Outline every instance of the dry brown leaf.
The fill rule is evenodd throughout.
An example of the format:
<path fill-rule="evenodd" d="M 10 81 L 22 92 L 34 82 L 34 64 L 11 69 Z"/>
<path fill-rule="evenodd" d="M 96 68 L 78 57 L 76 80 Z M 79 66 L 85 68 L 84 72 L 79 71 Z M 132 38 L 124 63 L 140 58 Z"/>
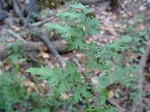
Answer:
<path fill-rule="evenodd" d="M 140 30 L 142 30 L 146 27 L 142 24 L 140 24 L 139 27 Z"/>
<path fill-rule="evenodd" d="M 47 50 L 47 48 L 43 43 L 43 45 L 39 47 L 39 51 L 42 52 Z"/>
<path fill-rule="evenodd" d="M 58 110 L 58 112 L 67 112 L 65 110 L 61 109 L 62 110 Z"/>
<path fill-rule="evenodd" d="M 41 94 L 38 88 L 35 84 L 36 83 L 31 82 L 30 80 L 26 80 L 25 82 L 24 80 L 24 85 L 29 88 L 27 88 L 27 93 L 29 93 L 33 91 L 37 92 L 40 96 L 43 96 L 43 94 Z"/>
<path fill-rule="evenodd" d="M 113 25 L 106 23 L 104 23 L 104 26 L 101 28 L 108 31 L 113 35 L 111 36 L 117 36 L 116 30 L 115 29 Z"/>
<path fill-rule="evenodd" d="M 25 80 L 27 81 L 24 81 L 24 85 L 27 87 L 31 87 L 32 89 L 35 85 L 35 84 L 29 80 Z"/>
<path fill-rule="evenodd" d="M 19 32 L 20 30 L 20 28 L 15 25 L 10 26 L 12 27 L 12 28 L 15 32 Z"/>
<path fill-rule="evenodd" d="M 32 90 L 31 86 L 30 88 L 29 86 L 27 89 L 27 94 L 31 94 Z"/>
<path fill-rule="evenodd" d="M 76 56 L 82 64 L 83 63 L 85 62 L 85 56 L 86 55 L 82 54 L 77 53 Z"/>
<path fill-rule="evenodd" d="M 114 97 L 114 91 L 110 90 L 109 92 L 108 90 L 108 99 L 110 99 Z"/>
<path fill-rule="evenodd" d="M 78 70 L 80 73 L 84 73 L 85 72 L 85 68 L 78 68 Z"/>
<path fill-rule="evenodd" d="M 69 99 L 69 96 L 65 93 L 61 95 L 61 99 L 62 98 L 65 100 Z"/>
<path fill-rule="evenodd" d="M 6 71 L 10 70 L 11 66 L 10 65 L 6 65 L 5 68 Z"/>
<path fill-rule="evenodd" d="M 43 52 L 41 52 L 41 56 L 45 59 L 49 59 L 50 57 L 51 56 L 47 53 Z"/>
<path fill-rule="evenodd" d="M 44 82 L 40 84 L 42 88 L 46 88 L 46 86 Z"/>
<path fill-rule="evenodd" d="M 7 39 L 7 42 L 15 42 L 17 40 L 14 38 L 11 38 Z"/>

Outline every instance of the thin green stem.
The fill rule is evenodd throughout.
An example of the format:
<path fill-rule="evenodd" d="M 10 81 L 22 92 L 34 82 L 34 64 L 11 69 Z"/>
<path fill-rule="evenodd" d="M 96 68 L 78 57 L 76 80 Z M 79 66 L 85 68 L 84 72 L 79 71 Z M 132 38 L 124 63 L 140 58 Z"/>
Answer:
<path fill-rule="evenodd" d="M 88 62 L 87 51 L 88 50 L 84 49 L 85 59 L 85 64 L 84 62 L 85 68 L 85 72 L 84 75 L 86 81 L 87 77 L 86 79 L 87 75 L 88 65 Z"/>
<path fill-rule="evenodd" d="M 88 57 L 87 57 L 87 48 L 85 47 L 85 49 L 84 49 L 84 54 L 85 54 L 85 63 L 84 64 L 85 65 L 85 73 L 84 73 L 85 81 L 87 81 L 87 70 L 88 70 Z M 87 27 L 86 24 L 85 24 L 85 36 L 84 36 L 84 40 L 86 42 L 86 40 L 88 36 Z M 86 20 L 85 20 L 86 21 Z M 85 23 L 86 23 L 86 22 Z"/>

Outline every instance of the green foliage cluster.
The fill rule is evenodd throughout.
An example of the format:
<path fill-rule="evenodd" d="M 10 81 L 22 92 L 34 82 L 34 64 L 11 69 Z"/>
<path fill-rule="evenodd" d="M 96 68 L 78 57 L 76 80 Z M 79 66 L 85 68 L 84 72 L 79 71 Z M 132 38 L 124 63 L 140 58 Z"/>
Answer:
<path fill-rule="evenodd" d="M 131 37 L 132 37 L 133 42 L 132 40 L 132 43 L 131 41 L 128 47 L 127 45 L 127 49 L 126 52 L 130 52 L 130 55 L 132 55 L 132 58 L 131 59 L 127 57 L 126 58 L 131 65 L 135 65 L 139 64 L 141 58 L 144 54 L 146 49 L 147 44 L 150 39 L 150 28 L 145 25 L 145 27 L 141 29 L 140 29 L 139 25 L 140 26 L 148 22 L 149 20 L 150 22 L 150 18 L 149 14 L 147 17 L 145 14 L 141 14 L 141 13 L 137 15 L 136 16 L 136 23 L 133 25 L 128 26 L 124 31 L 123 35 L 125 34 Z M 136 94 L 140 91 L 137 90 L 137 84 L 135 83 L 130 83 L 130 88 L 132 85 L 132 89 L 136 92 L 132 92 L 130 95 L 132 100 L 136 102 L 137 99 L 135 99 Z M 143 97 L 147 97 L 148 92 L 144 92 L 143 90 Z M 146 109 L 147 110 L 149 110 L 149 104 L 147 104 Z M 135 75 L 135 79 L 137 79 L 140 77 L 136 77 Z M 138 66 L 137 69 L 139 68 Z"/>
<path fill-rule="evenodd" d="M 8 112 L 13 112 L 13 107 L 15 103 L 19 103 L 20 101 L 20 99 L 24 98 L 25 89 L 21 86 L 23 85 L 20 85 L 21 80 L 18 78 L 16 78 L 16 76 L 5 73 L 6 74 L 1 74 L 0 77 L 0 89 L 1 87 L 0 92 L 0 110 L 3 111 L 1 110 Z"/>
<path fill-rule="evenodd" d="M 114 109 L 110 107 L 106 108 L 104 108 L 105 102 L 106 101 L 108 96 L 106 91 L 105 88 L 111 84 L 115 82 L 119 82 L 122 77 L 124 77 L 124 75 L 130 73 L 125 71 L 130 71 L 130 67 L 125 67 L 123 68 L 124 72 L 122 72 L 122 68 L 118 69 L 115 73 L 111 74 L 109 73 L 111 73 L 110 69 L 115 66 L 111 60 L 118 55 L 118 52 L 123 52 L 125 49 L 127 44 L 132 40 L 130 36 L 125 36 L 117 40 L 110 44 L 110 43 L 105 45 L 104 47 L 96 45 L 97 44 L 93 42 L 89 43 L 86 43 L 86 41 L 89 37 L 90 36 L 95 34 L 99 32 L 99 28 L 100 24 L 94 17 L 89 17 L 88 14 L 94 11 L 90 8 L 79 3 L 77 3 L 73 5 L 70 5 L 68 10 L 66 12 L 59 14 L 57 14 L 57 17 L 61 19 L 60 23 L 56 24 L 48 23 L 44 26 L 47 26 L 45 27 L 51 30 L 55 30 L 57 34 L 60 34 L 62 38 L 66 40 L 68 43 L 68 48 L 71 50 L 77 49 L 80 52 L 84 52 L 85 56 L 85 72 L 82 74 L 80 73 L 72 62 L 68 62 L 64 70 L 60 67 L 56 67 L 51 70 L 50 70 L 46 67 L 42 66 L 38 68 L 30 68 L 26 70 L 26 71 L 38 76 L 40 80 L 46 80 L 47 82 L 47 86 L 49 86 L 52 88 L 52 92 L 54 96 L 58 97 L 65 93 L 70 94 L 69 101 L 71 104 L 76 105 L 77 103 L 85 101 L 84 106 L 85 106 L 84 110 L 88 112 L 114 112 Z M 108 74 L 103 76 L 104 77 L 100 77 L 100 87 L 97 89 L 99 90 L 98 94 L 102 93 L 101 94 L 100 97 L 94 97 L 97 92 L 93 90 L 94 86 L 91 85 L 91 82 L 88 82 L 87 77 L 89 73 L 92 69 L 97 69 L 104 72 Z M 88 104 L 88 100 L 93 97 L 96 103 Z M 118 74 L 117 78 L 114 78 L 114 74 Z M 119 75 L 121 71 L 122 75 Z M 111 82 L 107 82 L 110 81 L 111 79 Z"/>
<path fill-rule="evenodd" d="M 58 107 L 63 103 L 61 100 L 56 100 L 56 98 L 52 97 L 45 96 L 41 97 L 40 96 L 39 94 L 35 92 L 27 93 L 27 89 L 25 85 L 23 83 L 25 80 L 25 78 L 18 76 L 19 75 L 15 73 L 17 72 L 3 72 L 0 76 L 0 111 L 3 112 L 20 112 L 24 110 L 28 112 L 49 112 L 49 110 L 57 111 Z M 55 105 L 55 109 L 54 107 Z"/>
<path fill-rule="evenodd" d="M 30 69 L 26 70 L 29 71 L 33 73 L 33 75 L 35 75 L 37 74 L 41 76 L 39 78 L 43 80 L 47 80 L 48 82 L 47 81 L 47 86 L 51 86 L 53 87 L 53 91 L 55 95 L 59 96 L 65 92 L 73 91 L 72 92 L 72 93 L 76 93 L 72 96 L 71 101 L 74 103 L 78 102 L 82 97 L 83 96 L 87 98 L 91 95 L 90 94 L 88 91 L 88 87 L 85 83 L 81 82 L 84 80 L 81 77 L 80 73 L 78 72 L 77 71 L 75 66 L 70 61 L 67 65 L 65 70 L 62 70 L 62 68 L 54 68 L 54 69 L 50 71 L 47 67 L 43 67 L 35 69 Z"/>
<path fill-rule="evenodd" d="M 10 64 L 10 70 L 9 70 L 6 72 L 1 64 L 3 63 L 0 63 L 0 69 L 2 73 L 0 73 L 0 112 L 20 112 L 26 110 L 24 111 L 31 112 L 47 112 L 50 110 L 57 111 L 58 107 L 63 103 L 64 105 L 63 101 L 59 100 L 55 100 L 57 99 L 53 97 L 47 97 L 45 94 L 42 98 L 36 91 L 30 92 L 32 93 L 27 93 L 27 88 L 24 83 L 26 78 L 23 76 L 25 76 L 24 74 L 20 74 L 19 69 L 20 71 L 20 66 L 22 66 L 26 62 L 24 58 L 21 54 L 24 51 L 21 51 L 17 45 L 21 43 L 16 42 L 16 43 L 11 44 L 12 48 L 9 52 L 8 50 L 6 61 L 7 59 L 9 66 Z M 41 91 L 45 91 L 41 88 L 40 89 Z M 34 79 L 34 82 L 36 82 L 36 79 Z M 56 106 L 55 107 L 55 108 L 52 107 Z"/>
<path fill-rule="evenodd" d="M 150 28 L 145 28 L 141 30 L 137 30 L 139 24 L 138 23 L 132 26 L 129 26 L 129 27 L 125 29 L 125 34 L 126 32 L 128 36 L 132 37 L 133 41 L 128 48 L 129 49 L 131 49 L 133 53 L 135 53 L 139 55 L 140 57 L 143 53 L 144 55 L 146 45 L 147 45 L 148 40 L 149 42 L 150 36 L 149 38 L 150 32 Z"/>
<path fill-rule="evenodd" d="M 126 29 L 125 28 L 122 34 L 124 39 L 123 38 L 123 41 L 126 37 L 131 41 L 127 44 L 124 44 L 127 46 L 123 49 L 118 51 L 117 55 L 116 56 L 112 57 L 111 62 L 112 67 L 116 70 L 114 71 L 108 71 L 104 76 L 100 77 L 99 82 L 101 90 L 102 89 L 107 87 L 115 83 L 120 83 L 125 86 L 125 88 L 131 89 L 131 90 L 136 92 L 131 92 L 131 99 L 135 100 L 134 99 L 134 97 L 137 93 L 136 89 L 137 89 L 136 79 L 138 78 L 136 75 L 139 70 L 139 66 L 138 66 L 140 59 L 140 57 L 144 54 L 147 43 L 149 41 L 150 37 L 149 38 L 150 32 L 150 28 L 139 29 L 139 26 L 150 20 L 149 16 L 146 17 L 142 14 L 140 14 L 136 16 L 135 22 L 137 22 L 133 25 L 129 25 Z M 117 46 L 113 48 L 118 48 Z M 112 54 L 113 55 L 114 51 Z M 125 64 L 127 63 L 128 65 Z M 120 41 L 122 41 L 121 39 Z M 117 56 L 117 59 L 116 57 Z"/>
<path fill-rule="evenodd" d="M 45 25 L 47 28 L 56 30 L 56 33 L 61 34 L 61 37 L 67 40 L 69 49 L 71 50 L 75 49 L 79 49 L 81 50 L 85 49 L 87 45 L 86 45 L 85 41 L 89 35 L 96 34 L 98 31 L 99 30 L 95 28 L 101 24 L 93 17 L 87 17 L 87 13 L 88 14 L 94 11 L 93 9 L 87 8 L 83 5 L 81 4 L 77 4 L 75 5 L 70 5 L 70 10 L 60 14 L 57 14 L 57 17 L 61 19 L 63 21 L 59 21 L 62 23 L 56 24 L 48 23 Z"/>

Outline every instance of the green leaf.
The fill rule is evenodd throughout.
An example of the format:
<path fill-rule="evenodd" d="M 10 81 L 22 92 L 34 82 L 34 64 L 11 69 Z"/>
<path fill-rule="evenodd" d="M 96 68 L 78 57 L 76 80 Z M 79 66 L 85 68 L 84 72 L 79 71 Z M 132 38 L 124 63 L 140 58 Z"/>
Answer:
<path fill-rule="evenodd" d="M 86 6 L 85 6 L 80 3 L 75 3 L 77 4 L 70 5 L 70 8 L 75 9 L 80 9 L 84 11 L 86 8 Z"/>
<path fill-rule="evenodd" d="M 102 25 L 100 23 L 96 18 L 92 17 L 88 17 L 86 21 L 86 24 L 91 27 L 96 27 Z"/>
<path fill-rule="evenodd" d="M 142 47 L 138 49 L 140 50 L 139 51 L 143 54 L 145 53 L 145 49 Z"/>
<path fill-rule="evenodd" d="M 85 18 L 85 16 L 83 14 L 75 12 L 66 12 L 58 14 L 57 13 L 57 17 L 68 20 L 68 21 L 77 20 L 78 22 L 82 22 Z"/>
<path fill-rule="evenodd" d="M 67 72 L 71 74 L 77 73 L 75 72 L 77 71 L 75 65 L 73 63 L 69 62 L 67 62 L 66 69 L 65 68 L 66 72 Z"/>
<path fill-rule="evenodd" d="M 128 45 L 130 41 L 131 43 L 132 39 L 130 36 L 123 36 L 123 37 L 115 41 L 111 44 L 106 44 L 106 48 L 111 50 L 114 51 L 120 51 L 124 50 L 127 46 L 127 43 Z"/>
<path fill-rule="evenodd" d="M 73 90 L 74 92 L 72 98 L 71 96 L 71 101 L 72 103 L 76 103 L 80 101 L 78 100 L 82 100 L 81 99 L 80 91 L 78 91 L 78 88 L 74 88 Z"/>
<path fill-rule="evenodd" d="M 94 107 L 96 106 L 92 106 L 88 107 L 85 111 L 86 112 L 100 112 Z"/>
<path fill-rule="evenodd" d="M 46 86 L 55 86 L 59 83 L 59 79 L 56 77 L 51 77 L 51 78 L 47 80 Z"/>
<path fill-rule="evenodd" d="M 99 30 L 95 27 L 100 26 L 100 24 L 98 20 L 93 17 L 88 17 L 90 18 L 87 18 L 86 22 L 87 26 L 88 34 L 91 35 L 97 34 Z"/>
<path fill-rule="evenodd" d="M 46 23 L 44 26 L 50 29 L 55 30 L 57 31 L 55 32 L 62 35 L 60 36 L 66 39 L 70 39 L 72 35 L 71 32 L 70 28 L 66 25 L 54 24 L 50 23 Z"/>
<path fill-rule="evenodd" d="M 69 90 L 70 90 L 70 84 L 67 80 L 64 80 L 60 81 L 55 90 L 58 92 L 56 93 L 62 94 Z"/>
<path fill-rule="evenodd" d="M 30 68 L 25 71 L 28 72 L 29 72 L 33 75 L 38 75 L 42 78 L 41 79 L 45 80 L 52 76 L 53 75 L 50 71 L 48 67 L 41 66 L 40 68 Z"/>
<path fill-rule="evenodd" d="M 75 38 L 71 40 L 70 40 L 68 44 L 69 50 L 78 49 L 82 50 L 83 49 L 84 49 L 86 44 L 85 44 L 81 38 Z"/>
<path fill-rule="evenodd" d="M 84 36 L 84 32 L 82 27 L 72 26 L 71 29 L 73 36 L 76 37 L 82 38 Z"/>
<path fill-rule="evenodd" d="M 99 101 L 100 105 L 104 105 L 108 97 L 108 93 L 106 89 L 103 89 L 101 93 L 101 96 Z"/>
<path fill-rule="evenodd" d="M 89 98 L 91 95 L 89 91 L 88 90 L 88 86 L 85 84 L 84 84 L 80 86 L 79 89 L 80 92 L 84 97 Z"/>
<path fill-rule="evenodd" d="M 106 63 L 106 62 L 101 61 L 103 62 L 99 61 L 96 61 L 99 59 L 92 59 L 94 60 L 90 60 L 88 68 L 89 66 L 90 70 L 94 69 L 103 70 L 104 71 L 109 69 L 109 67 Z"/>
<path fill-rule="evenodd" d="M 92 58 L 93 60 L 94 56 L 95 58 L 98 53 L 99 51 L 98 45 L 97 47 L 96 43 L 92 42 L 91 43 L 87 45 L 87 49 L 88 47 L 87 52 L 88 57 Z"/>

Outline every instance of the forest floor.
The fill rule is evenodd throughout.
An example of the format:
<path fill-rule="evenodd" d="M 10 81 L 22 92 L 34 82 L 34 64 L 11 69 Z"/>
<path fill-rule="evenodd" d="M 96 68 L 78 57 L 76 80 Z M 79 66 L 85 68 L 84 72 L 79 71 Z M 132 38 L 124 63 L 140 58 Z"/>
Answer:
<path fill-rule="evenodd" d="M 18 18 L 11 14 L 11 11 L 9 17 L 5 21 L 1 23 L 0 28 L 0 75 L 4 72 L 13 72 L 13 68 L 19 75 L 19 77 L 23 77 L 25 79 L 21 82 L 26 88 L 26 93 L 30 94 L 33 93 L 37 93 L 41 98 L 48 95 L 49 88 L 45 86 L 46 81 L 37 81 L 36 77 L 26 73 L 25 70 L 30 67 L 36 67 L 42 65 L 47 65 L 50 69 L 56 66 L 61 66 L 58 58 L 53 55 L 45 43 L 39 39 L 37 35 L 32 36 L 29 30 L 20 25 Z M 89 6 L 95 9 L 95 17 L 100 21 L 101 25 L 101 30 L 99 34 L 93 36 L 86 41 L 89 42 L 95 41 L 98 45 L 102 46 L 108 43 L 112 43 L 112 41 L 120 38 L 121 36 L 127 34 L 130 26 L 135 26 L 136 24 L 136 29 L 141 30 L 150 28 L 150 21 L 144 20 L 146 17 L 150 17 L 150 0 L 124 0 L 120 4 L 118 9 L 112 11 L 109 6 L 109 2 L 102 2 L 95 4 Z M 37 33 L 36 30 L 41 30 L 48 35 L 50 42 L 52 42 L 64 62 L 69 61 L 67 60 L 74 62 L 80 70 L 81 72 L 84 70 L 83 65 L 85 59 L 84 55 L 76 50 L 69 52 L 66 47 L 66 42 L 60 38 L 60 35 L 57 35 L 52 32 L 48 32 L 42 27 L 43 23 L 50 22 L 56 23 L 58 20 L 56 17 L 56 12 L 62 12 L 66 9 L 62 6 L 56 9 L 46 9 L 42 10 L 36 19 L 37 22 L 33 23 L 32 24 L 35 30 L 35 33 Z M 109 103 L 117 108 L 130 112 L 132 101 L 130 98 L 130 93 L 133 91 L 122 86 L 122 83 L 115 83 L 108 86 L 109 98 Z M 143 83 L 144 87 L 143 91 L 148 94 L 144 97 L 144 105 L 150 103 L 150 79 L 148 67 L 145 71 L 144 81 Z M 101 74 L 100 71 L 94 71 L 89 77 L 92 83 L 96 86 L 98 85 L 98 78 Z M 26 106 L 20 106 L 19 103 L 14 107 L 17 111 L 26 112 Z M 135 57 L 130 54 L 124 54 L 125 57 L 136 58 L 141 58 L 141 54 L 137 53 Z M 16 47 L 16 42 L 18 45 L 18 40 L 28 44 L 22 44 Z M 33 95 L 33 97 L 37 98 L 34 102 L 41 100 Z M 64 112 L 66 111 L 60 108 L 59 112 Z M 150 39 L 150 31 L 147 38 Z M 132 64 L 127 62 L 125 65 Z M 150 106 L 149 108 L 148 112 L 150 111 Z M 147 61 L 147 66 L 149 64 Z M 145 3 L 149 3 L 148 5 Z M 126 62 L 126 60 L 123 61 Z"/>

